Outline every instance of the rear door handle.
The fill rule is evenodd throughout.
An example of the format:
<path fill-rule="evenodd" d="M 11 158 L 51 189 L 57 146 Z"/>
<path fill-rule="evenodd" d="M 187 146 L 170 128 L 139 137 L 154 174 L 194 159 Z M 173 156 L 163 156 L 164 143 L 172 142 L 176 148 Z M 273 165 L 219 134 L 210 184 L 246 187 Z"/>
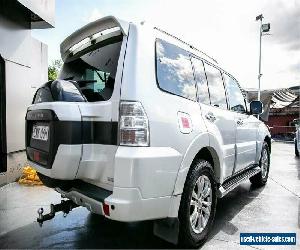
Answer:
<path fill-rule="evenodd" d="M 210 112 L 206 114 L 205 117 L 208 121 L 213 122 L 217 121 L 216 120 L 216 118 L 212 112 Z"/>

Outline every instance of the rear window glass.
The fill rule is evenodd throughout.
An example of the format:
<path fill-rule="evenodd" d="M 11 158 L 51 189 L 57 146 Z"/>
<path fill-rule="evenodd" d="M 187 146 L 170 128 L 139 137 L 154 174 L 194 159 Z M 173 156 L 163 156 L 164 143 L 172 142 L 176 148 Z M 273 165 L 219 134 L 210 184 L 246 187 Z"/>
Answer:
<path fill-rule="evenodd" d="M 176 46 L 159 39 L 156 42 L 156 57 L 157 79 L 159 87 L 163 90 L 170 93 L 193 100 L 196 100 L 196 90 L 192 67 L 189 55 L 186 51 Z"/>
<path fill-rule="evenodd" d="M 87 102 L 105 101 L 110 99 L 113 93 L 119 57 L 123 36 L 119 35 L 95 44 L 92 41 L 90 47 L 85 47 L 81 50 L 77 49 L 76 53 L 70 55 L 67 60 L 63 65 L 58 79 L 52 82 L 48 82 L 38 89 L 32 102 L 34 103 L 62 101 L 69 102 Z"/>
<path fill-rule="evenodd" d="M 110 99 L 112 95 L 114 88 L 115 79 L 121 46 L 122 42 L 122 37 L 117 42 L 93 49 L 88 50 L 80 55 L 75 57 L 76 58 L 66 63 L 64 63 L 59 77 L 61 79 L 75 81 L 79 85 L 80 90 L 88 102 L 105 101 Z"/>

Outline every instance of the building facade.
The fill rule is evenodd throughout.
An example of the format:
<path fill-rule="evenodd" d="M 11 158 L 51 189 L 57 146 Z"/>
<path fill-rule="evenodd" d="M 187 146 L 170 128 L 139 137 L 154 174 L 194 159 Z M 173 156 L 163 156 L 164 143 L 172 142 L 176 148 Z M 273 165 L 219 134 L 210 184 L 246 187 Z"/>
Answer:
<path fill-rule="evenodd" d="M 25 143 L 25 122 L 26 108 L 31 102 L 34 94 L 38 86 L 47 81 L 48 77 L 47 69 L 48 67 L 48 50 L 46 45 L 31 36 L 31 30 L 34 29 L 50 28 L 54 27 L 55 0 L 37 0 L 33 1 L 27 0 L 0 0 L 0 104 L 0 116 L 1 120 L 0 125 L 0 186 L 8 182 L 16 180 L 20 175 L 22 167 L 26 164 Z"/>
<path fill-rule="evenodd" d="M 260 118 L 269 126 L 271 134 L 273 139 L 284 140 L 293 140 L 295 134 L 296 128 L 293 122 L 295 119 L 299 119 L 300 115 L 299 96 L 300 98 L 300 87 L 298 86 L 283 89 L 262 90 L 261 94 L 261 100 L 264 105 L 264 111 Z M 246 90 L 247 96 L 249 101 L 256 100 L 257 98 L 257 90 Z"/>

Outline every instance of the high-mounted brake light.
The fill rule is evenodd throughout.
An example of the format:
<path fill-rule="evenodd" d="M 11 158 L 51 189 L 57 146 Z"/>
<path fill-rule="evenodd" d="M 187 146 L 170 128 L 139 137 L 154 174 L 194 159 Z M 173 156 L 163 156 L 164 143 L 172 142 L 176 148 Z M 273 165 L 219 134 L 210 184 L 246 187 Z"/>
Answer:
<path fill-rule="evenodd" d="M 148 119 L 144 110 L 143 106 L 138 102 L 134 102 L 122 101 L 120 104 L 120 129 L 119 133 L 120 137 L 120 145 L 131 146 L 149 146 L 149 126 Z"/>
<path fill-rule="evenodd" d="M 82 40 L 76 44 L 72 46 L 68 51 L 74 54 L 75 54 L 87 47 L 98 42 L 102 39 L 103 40 L 105 40 L 105 38 L 109 38 L 111 36 L 121 34 L 121 29 L 118 27 L 113 27 L 94 34 Z"/>

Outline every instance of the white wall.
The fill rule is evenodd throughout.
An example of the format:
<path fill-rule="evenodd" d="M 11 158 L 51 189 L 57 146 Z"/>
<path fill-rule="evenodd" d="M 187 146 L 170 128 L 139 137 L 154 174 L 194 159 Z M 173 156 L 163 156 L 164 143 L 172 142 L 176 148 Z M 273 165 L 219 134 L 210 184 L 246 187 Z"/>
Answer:
<path fill-rule="evenodd" d="M 41 28 L 54 26 L 54 18 L 55 0 L 17 0 L 32 12 L 45 20 L 45 22 L 35 22 L 34 25 L 30 23 L 31 21 L 28 17 L 28 12 L 21 8 L 14 8 L 14 4 L 8 4 L 8 8 L 5 12 L 0 9 L 0 54 L 3 58 L 5 62 L 6 108 L 6 126 L 7 148 L 7 172 L 0 174 L 0 185 L 9 182 L 14 181 L 20 176 L 22 168 L 26 162 L 26 155 L 24 151 L 25 147 L 25 117 L 27 108 L 32 101 L 33 96 L 36 90 L 39 86 L 47 81 L 48 77 L 47 71 L 48 65 L 47 61 L 48 57 L 47 46 L 39 41 L 31 37 L 31 29 L 36 27 Z M 13 15 L 8 15 L 9 10 Z"/>
<path fill-rule="evenodd" d="M 55 0 L 18 0 L 18 2 L 19 2 L 34 13 L 44 20 L 44 21 L 36 23 L 32 23 L 32 28 L 48 28 L 52 26 L 53 28 L 55 21 Z"/>
<path fill-rule="evenodd" d="M 28 48 L 24 48 L 31 52 L 29 67 L 21 65 L 16 62 L 8 61 L 5 62 L 6 70 L 6 121 L 7 143 L 7 153 L 23 150 L 25 149 L 25 120 L 26 110 L 32 101 L 33 96 L 38 86 L 46 82 L 48 77 L 47 72 L 47 45 L 46 45 L 35 39 L 31 38 L 31 43 Z"/>
<path fill-rule="evenodd" d="M 30 66 L 30 62 L 31 52 L 30 48 L 32 39 L 31 38 L 31 31 L 27 29 L 29 28 L 29 24 L 25 24 L 14 22 L 5 18 L 0 15 L 0 54 L 5 60 L 9 60 L 26 66 Z"/>

